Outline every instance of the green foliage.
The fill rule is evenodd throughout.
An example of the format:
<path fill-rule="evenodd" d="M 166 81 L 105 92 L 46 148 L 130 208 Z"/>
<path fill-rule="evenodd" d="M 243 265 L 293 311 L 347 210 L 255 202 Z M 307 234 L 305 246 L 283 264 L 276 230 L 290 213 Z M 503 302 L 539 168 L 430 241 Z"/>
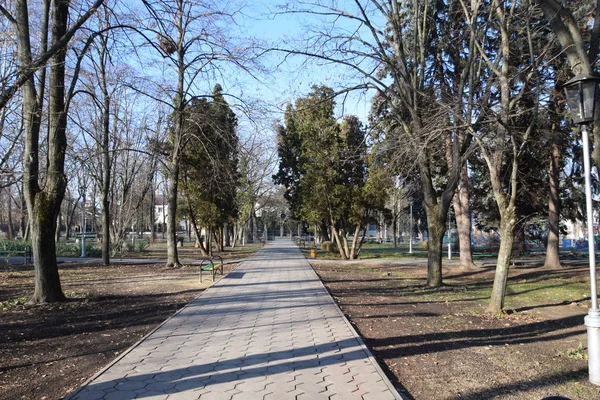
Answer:
<path fill-rule="evenodd" d="M 576 349 L 570 349 L 563 352 L 561 352 L 561 354 L 573 359 L 578 360 L 588 360 L 588 356 L 587 349 L 582 345 L 584 344 L 580 343 Z"/>
<path fill-rule="evenodd" d="M 77 243 L 57 242 L 56 245 L 56 252 L 57 256 L 62 257 L 79 257 L 81 254 L 81 244 Z M 101 248 L 96 246 L 92 243 L 86 242 L 85 246 L 86 250 L 86 257 L 98 258 L 102 256 L 102 252 Z"/>
<path fill-rule="evenodd" d="M 76 257 L 81 255 L 81 245 L 76 243 L 58 242 L 56 244 L 56 252 L 57 256 L 66 257 Z M 86 248 L 87 251 L 87 245 Z"/>
<path fill-rule="evenodd" d="M 145 240 L 139 240 L 135 242 L 135 250 L 136 252 L 141 253 L 146 252 L 149 246 L 149 242 Z"/>
<path fill-rule="evenodd" d="M 239 165 L 239 141 L 237 135 L 237 118 L 225 100 L 220 85 L 216 85 L 210 101 L 205 98 L 196 98 L 191 101 L 186 110 L 185 121 L 185 129 L 189 140 L 184 148 L 181 178 L 183 189 L 188 203 L 186 213 L 200 226 L 217 226 L 229 221 L 237 216 L 238 212 L 236 197 L 240 182 Z"/>
<path fill-rule="evenodd" d="M 273 178 L 276 183 L 284 185 L 286 189 L 284 196 L 288 201 L 295 217 L 320 228 L 324 232 L 329 230 L 328 226 L 333 226 L 344 241 L 350 232 L 361 231 L 368 222 L 376 222 L 377 213 L 385 209 L 385 202 L 389 185 L 384 169 L 374 164 L 369 165 L 368 148 L 366 142 L 366 131 L 356 116 L 346 116 L 341 124 L 337 122 L 334 116 L 334 94 L 332 89 L 324 86 L 313 86 L 311 92 L 305 97 L 297 99 L 294 106 L 288 105 L 285 115 L 285 125 L 277 128 L 278 137 L 279 171 Z"/>
<path fill-rule="evenodd" d="M 0 250 L 9 252 L 13 251 L 17 252 L 24 251 L 29 247 L 31 246 L 31 241 L 17 240 L 0 239 Z"/>

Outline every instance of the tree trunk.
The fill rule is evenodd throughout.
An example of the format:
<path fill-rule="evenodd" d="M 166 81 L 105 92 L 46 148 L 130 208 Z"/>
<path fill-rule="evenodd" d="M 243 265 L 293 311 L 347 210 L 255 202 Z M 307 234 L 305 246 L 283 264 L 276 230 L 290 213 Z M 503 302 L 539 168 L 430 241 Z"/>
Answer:
<path fill-rule="evenodd" d="M 254 244 L 257 241 L 258 237 L 258 230 L 256 217 L 255 212 L 253 209 L 251 219 L 252 217 L 252 239 Z"/>
<path fill-rule="evenodd" d="M 212 227 L 208 227 L 206 230 L 205 240 L 208 256 L 212 257 L 213 255 L 212 236 Z"/>
<path fill-rule="evenodd" d="M 216 251 L 219 253 L 223 252 L 223 233 L 221 228 L 217 226 L 212 229 L 214 238 L 215 240 Z"/>
<path fill-rule="evenodd" d="M 102 166 L 101 183 L 102 223 L 102 259 L 104 265 L 110 265 L 110 255 L 111 241 L 109 228 L 111 219 L 110 212 L 110 201 L 109 197 L 110 193 L 111 175 L 110 138 L 110 120 L 111 98 L 108 89 L 106 78 L 106 70 L 105 61 L 107 54 L 106 40 L 102 40 L 102 53 L 100 57 L 101 79 L 101 87 L 103 95 L 102 130 Z"/>
<path fill-rule="evenodd" d="M 153 176 L 152 183 L 151 204 L 149 220 L 151 237 L 151 242 L 153 243 L 155 242 L 157 237 L 156 232 L 156 209 L 155 211 L 156 203 L 156 195 L 154 183 L 154 178 Z"/>
<path fill-rule="evenodd" d="M 21 193 L 20 200 L 20 214 L 21 212 L 19 223 L 19 234 L 23 240 L 27 240 L 28 236 L 28 215 L 24 191 L 25 184 L 23 182 L 23 189 Z"/>
<path fill-rule="evenodd" d="M 104 265 L 110 265 L 110 251 L 111 247 L 110 228 L 110 224 L 111 220 L 110 215 L 110 203 L 108 193 L 103 191 L 102 196 L 102 259 Z M 106 174 L 109 175 L 109 173 Z"/>
<path fill-rule="evenodd" d="M 45 197 L 40 193 L 35 198 L 35 204 L 31 213 L 31 232 L 32 252 L 35 269 L 35 287 L 32 302 L 37 303 L 42 303 L 63 301 L 66 299 L 62 291 L 56 259 L 56 251 L 54 238 L 54 234 L 56 219 L 52 217 L 53 212 L 51 203 L 45 203 Z"/>
<path fill-rule="evenodd" d="M 432 208 L 426 207 L 428 227 L 428 261 L 427 286 L 432 287 L 438 287 L 442 286 L 442 265 L 443 243 L 443 239 L 445 231 L 445 220 L 439 217 L 438 210 L 438 205 Z"/>
<path fill-rule="evenodd" d="M 397 241 L 398 233 L 398 228 L 397 223 L 398 225 L 398 219 L 397 214 L 394 214 L 393 220 L 392 225 L 393 223 L 393 229 L 392 227 L 393 233 L 393 244 L 394 248 L 397 248 L 398 246 L 398 239 Z"/>
<path fill-rule="evenodd" d="M 12 200 L 12 189 L 9 187 L 7 191 L 8 193 L 7 201 L 8 205 L 7 216 L 7 237 L 10 241 L 14 239 L 14 228 L 13 224 L 12 205 L 13 201 Z"/>
<path fill-rule="evenodd" d="M 66 231 L 67 229 L 66 235 L 67 239 L 71 238 L 73 219 L 74 221 L 76 209 L 77 211 L 76 203 L 73 203 L 72 198 L 73 197 L 69 197 L 69 206 L 68 208 L 69 212 L 67 216 L 66 227 Z"/>
<path fill-rule="evenodd" d="M 364 236 L 362 237 L 359 243 L 359 235 L 361 230 L 361 226 L 357 224 L 355 227 L 354 238 L 353 236 L 352 244 L 349 256 L 349 259 L 353 260 L 357 258 L 358 252 L 362 243 Z"/>
<path fill-rule="evenodd" d="M 169 173 L 169 178 L 168 197 L 167 202 L 168 206 L 167 221 L 167 257 L 166 268 L 180 267 L 180 263 L 178 258 L 177 241 L 177 219 L 176 219 L 179 169 L 179 160 L 173 160 L 171 164 L 171 169 Z"/>
<path fill-rule="evenodd" d="M 460 268 L 465 269 L 470 269 L 475 267 L 472 256 L 471 239 L 471 220 L 470 211 L 467 167 L 465 164 L 462 170 L 460 183 L 456 194 L 453 199 L 453 203 L 455 214 L 459 241 L 460 261 Z"/>
<path fill-rule="evenodd" d="M 550 268 L 561 268 L 559 254 L 559 233 L 560 211 L 559 186 L 560 178 L 561 153 L 558 143 L 553 139 L 549 176 L 549 187 L 548 216 L 548 223 L 549 227 L 545 261 L 544 266 Z"/>
<path fill-rule="evenodd" d="M 494 315 L 502 314 L 503 312 L 507 283 L 512 252 L 512 248 L 514 241 L 514 232 L 516 225 L 516 217 L 513 209 L 507 209 L 502 213 L 501 226 L 500 246 L 496 268 L 494 282 L 490 302 L 486 311 Z"/>
<path fill-rule="evenodd" d="M 65 299 L 61 286 L 56 259 L 56 250 L 54 236 L 57 218 L 66 186 L 66 179 L 64 175 L 64 161 L 67 144 L 66 137 L 65 89 L 64 84 L 66 50 L 60 50 L 52 57 L 50 78 L 47 153 L 47 167 L 43 190 L 39 184 L 39 136 L 42 99 L 38 100 L 32 79 L 23 84 L 23 116 L 26 135 L 24 157 L 24 194 L 30 219 L 33 258 L 35 270 L 35 287 L 32 301 L 37 303 L 61 301 Z M 29 39 L 29 28 L 28 13 L 26 1 L 20 0 L 16 6 L 17 16 L 19 60 L 23 69 L 31 63 L 31 49 Z M 52 31 L 53 43 L 66 33 L 68 17 L 68 2 L 53 2 L 52 14 L 53 18 Z M 44 31 L 41 37 L 47 37 Z"/>
<path fill-rule="evenodd" d="M 57 242 L 58 243 L 60 239 L 61 219 L 61 212 L 59 211 L 57 218 L 55 232 L 55 242 Z"/>
<path fill-rule="evenodd" d="M 331 241 L 331 238 L 329 234 L 330 229 L 329 231 L 327 224 L 325 220 L 321 221 L 321 229 L 324 241 Z"/>

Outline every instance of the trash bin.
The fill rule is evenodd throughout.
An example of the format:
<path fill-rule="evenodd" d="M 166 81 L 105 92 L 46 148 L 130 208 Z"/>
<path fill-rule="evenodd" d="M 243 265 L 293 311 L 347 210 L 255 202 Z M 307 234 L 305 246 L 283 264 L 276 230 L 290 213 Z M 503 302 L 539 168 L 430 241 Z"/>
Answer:
<path fill-rule="evenodd" d="M 311 249 L 311 258 L 317 259 L 316 258 L 316 249 Z"/>

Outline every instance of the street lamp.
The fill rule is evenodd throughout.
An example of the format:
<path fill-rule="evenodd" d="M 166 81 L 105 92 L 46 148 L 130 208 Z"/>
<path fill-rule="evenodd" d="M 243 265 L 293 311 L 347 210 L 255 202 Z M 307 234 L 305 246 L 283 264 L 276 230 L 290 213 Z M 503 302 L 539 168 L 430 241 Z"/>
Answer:
<path fill-rule="evenodd" d="M 85 185 L 84 185 L 79 188 L 80 194 L 82 198 L 82 216 L 81 237 L 81 257 L 86 257 L 85 240 L 85 203 L 86 189 Z"/>
<path fill-rule="evenodd" d="M 594 384 L 600 385 L 600 311 L 598 307 L 596 277 L 595 248 L 593 225 L 593 219 L 590 162 L 588 124 L 594 121 L 596 101 L 598 90 L 599 77 L 584 75 L 578 75 L 564 84 L 565 92 L 568 105 L 571 110 L 573 122 L 579 126 L 582 132 L 585 182 L 589 261 L 591 294 L 591 306 L 584 320 L 587 328 L 589 381 Z"/>

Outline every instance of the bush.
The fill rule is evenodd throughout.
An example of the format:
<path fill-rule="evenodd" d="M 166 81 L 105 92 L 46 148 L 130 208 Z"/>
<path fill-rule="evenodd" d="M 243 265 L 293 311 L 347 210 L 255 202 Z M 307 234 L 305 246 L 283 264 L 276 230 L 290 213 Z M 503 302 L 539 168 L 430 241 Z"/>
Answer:
<path fill-rule="evenodd" d="M 1 239 L 0 242 L 0 250 L 7 251 L 25 251 L 27 247 L 31 247 L 31 243 L 29 241 L 19 240 L 15 240 Z"/>
<path fill-rule="evenodd" d="M 86 245 L 86 255 L 87 257 L 98 258 L 102 257 L 102 249 L 91 245 Z"/>
<path fill-rule="evenodd" d="M 62 257 L 79 257 L 81 254 L 81 244 L 74 243 L 56 242 L 56 252 L 57 256 Z M 101 248 L 96 247 L 90 243 L 86 243 L 86 257 L 98 258 L 102 256 L 102 252 Z"/>
<path fill-rule="evenodd" d="M 139 240 L 141 241 L 136 241 L 135 248 L 136 251 L 140 253 L 142 253 L 146 251 L 149 246 L 149 245 L 148 241 L 144 240 Z"/>
<path fill-rule="evenodd" d="M 57 242 L 56 245 L 56 255 L 63 257 L 75 257 L 80 256 L 81 252 L 81 246 L 77 244 L 73 243 Z"/>
<path fill-rule="evenodd" d="M 124 242 L 124 245 L 126 252 L 131 252 L 135 251 L 135 243 L 132 243 L 132 242 L 128 240 Z"/>
<path fill-rule="evenodd" d="M 328 241 L 323 241 L 325 242 L 321 242 L 320 247 L 323 250 L 330 253 L 336 253 L 337 251 L 337 247 L 334 242 Z"/>

